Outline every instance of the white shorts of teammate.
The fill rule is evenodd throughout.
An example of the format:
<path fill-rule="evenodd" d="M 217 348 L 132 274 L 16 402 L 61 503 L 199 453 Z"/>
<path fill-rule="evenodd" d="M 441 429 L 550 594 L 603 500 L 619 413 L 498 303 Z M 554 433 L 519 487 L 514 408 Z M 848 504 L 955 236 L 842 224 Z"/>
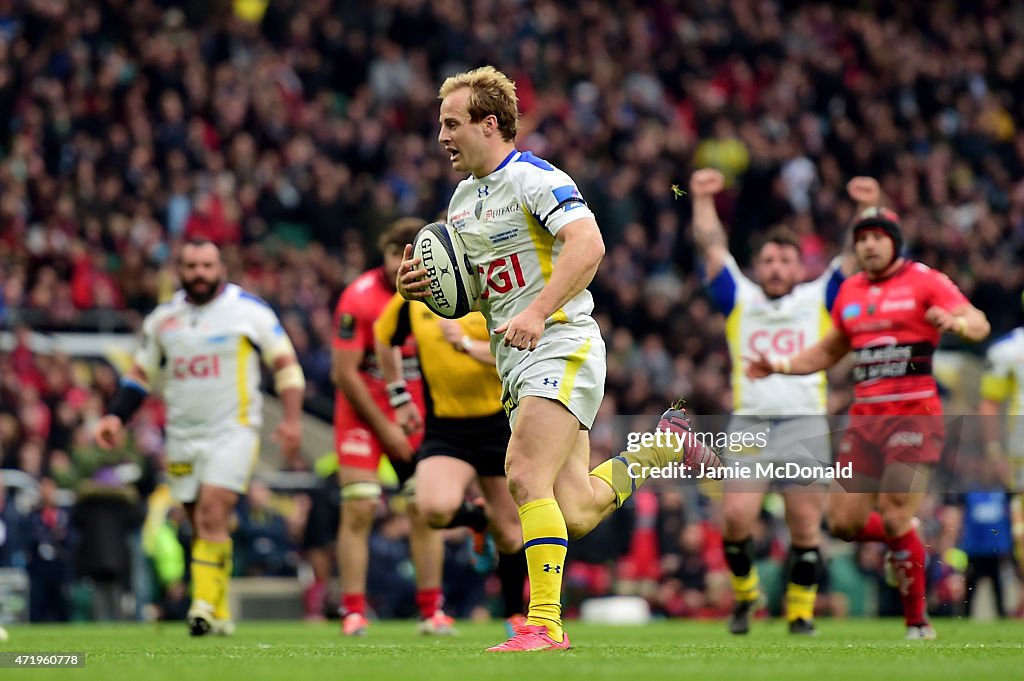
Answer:
<path fill-rule="evenodd" d="M 182 439 L 167 438 L 166 450 L 169 485 L 173 497 L 183 503 L 195 503 L 201 483 L 230 490 L 242 494 L 246 492 L 259 452 L 259 430 L 244 426 L 236 426 L 210 437 Z"/>
<path fill-rule="evenodd" d="M 604 342 L 599 333 L 590 335 L 578 333 L 578 329 L 562 329 L 552 326 L 544 334 L 534 352 L 521 351 L 521 358 L 503 378 L 502 402 L 513 428 L 520 401 L 527 396 L 537 396 L 556 400 L 565 406 L 580 422 L 586 430 L 591 428 L 603 399 L 606 371 L 606 350 Z"/>
<path fill-rule="evenodd" d="M 758 464 L 773 464 L 773 468 L 780 469 L 784 472 L 786 464 L 796 464 L 801 467 L 829 466 L 833 462 L 829 421 L 825 416 L 797 416 L 769 418 L 746 415 L 734 415 L 729 422 L 730 442 L 737 441 L 741 433 L 743 442 L 765 442 L 765 447 L 753 447 L 735 451 L 727 449 L 723 454 L 727 462 L 734 465 L 752 468 L 752 480 L 771 483 L 779 487 L 789 484 L 806 485 L 816 482 L 827 483 L 829 480 L 786 475 L 766 477 L 757 473 L 764 473 L 764 467 L 758 468 Z"/>

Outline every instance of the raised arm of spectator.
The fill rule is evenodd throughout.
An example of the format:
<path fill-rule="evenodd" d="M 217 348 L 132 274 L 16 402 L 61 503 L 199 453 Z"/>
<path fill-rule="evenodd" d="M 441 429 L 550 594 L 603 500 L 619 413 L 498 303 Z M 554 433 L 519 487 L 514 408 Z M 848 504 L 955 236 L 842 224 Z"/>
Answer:
<path fill-rule="evenodd" d="M 706 280 L 711 281 L 723 270 L 728 256 L 728 238 L 718 216 L 713 197 L 724 188 L 724 176 L 718 170 L 711 168 L 704 168 L 694 172 L 690 181 L 693 215 L 693 235 L 704 263 Z"/>

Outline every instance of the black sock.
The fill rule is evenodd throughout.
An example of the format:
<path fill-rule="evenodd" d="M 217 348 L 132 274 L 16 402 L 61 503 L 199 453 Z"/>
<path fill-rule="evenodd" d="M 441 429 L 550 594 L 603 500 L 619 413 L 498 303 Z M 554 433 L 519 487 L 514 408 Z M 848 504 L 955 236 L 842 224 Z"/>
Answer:
<path fill-rule="evenodd" d="M 528 572 L 525 550 L 521 549 L 517 552 L 510 554 L 500 553 L 496 571 L 500 581 L 502 597 L 503 617 L 507 618 L 513 615 L 525 613 L 524 596 L 524 586 Z"/>
<path fill-rule="evenodd" d="M 798 547 L 791 544 L 787 559 L 787 570 L 789 581 L 794 584 L 807 587 L 818 585 L 823 569 L 823 563 L 820 551 L 817 546 L 809 547 Z"/>
<path fill-rule="evenodd" d="M 481 532 L 487 529 L 488 525 L 488 520 L 485 509 L 482 505 L 472 503 L 468 501 L 464 501 L 459 507 L 446 527 L 448 528 L 463 527 L 468 527 L 474 531 Z"/>
<path fill-rule="evenodd" d="M 749 537 L 740 541 L 723 541 L 725 558 L 730 569 L 734 576 L 739 577 L 744 577 L 750 574 L 753 563 L 753 539 Z"/>

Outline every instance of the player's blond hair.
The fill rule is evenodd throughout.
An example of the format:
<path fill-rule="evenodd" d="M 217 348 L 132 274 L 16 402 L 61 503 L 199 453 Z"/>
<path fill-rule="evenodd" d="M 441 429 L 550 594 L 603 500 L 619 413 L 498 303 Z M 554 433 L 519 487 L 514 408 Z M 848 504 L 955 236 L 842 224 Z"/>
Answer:
<path fill-rule="evenodd" d="M 479 122 L 491 114 L 496 117 L 503 141 L 510 142 L 516 138 L 518 119 L 518 102 L 515 83 L 503 73 L 492 66 L 484 66 L 479 68 L 451 76 L 444 81 L 439 90 L 439 98 L 443 99 L 453 92 L 465 87 L 470 89 L 468 104 L 468 110 L 471 122 Z"/>

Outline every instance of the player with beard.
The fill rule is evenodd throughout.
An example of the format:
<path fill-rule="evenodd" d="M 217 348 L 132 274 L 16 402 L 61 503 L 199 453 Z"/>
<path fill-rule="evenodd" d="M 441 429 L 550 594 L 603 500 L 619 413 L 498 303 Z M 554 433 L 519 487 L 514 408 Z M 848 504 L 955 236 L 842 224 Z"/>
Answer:
<path fill-rule="evenodd" d="M 178 276 L 183 288 L 170 301 L 155 308 L 142 323 L 142 344 L 95 432 L 98 443 L 106 449 L 121 441 L 123 428 L 143 402 L 157 378 L 163 385 L 163 398 L 167 407 L 166 454 L 171 493 L 185 505 L 195 536 L 191 549 L 192 603 L 186 617 L 191 635 L 229 634 L 234 630 L 228 606 L 228 589 L 232 565 L 232 543 L 227 524 L 240 495 L 245 493 L 258 455 L 262 407 L 260 358 L 274 374 L 276 391 L 283 404 L 284 416 L 272 435 L 287 459 L 298 455 L 301 439 L 300 419 L 305 382 L 292 345 L 274 312 L 263 300 L 226 280 L 226 270 L 217 246 L 209 240 L 186 241 L 178 258 Z"/>
<path fill-rule="evenodd" d="M 768 233 L 754 260 L 755 281 L 745 276 L 728 250 L 726 234 L 717 215 L 714 198 L 724 187 L 724 176 L 713 168 L 697 169 L 691 179 L 694 237 L 701 253 L 705 276 L 713 301 L 726 317 L 726 335 L 732 361 L 733 413 L 729 422 L 729 432 L 756 435 L 766 444 L 734 455 L 737 462 L 752 469 L 756 463 L 826 465 L 832 460 L 826 409 L 826 377 L 823 370 L 806 376 L 778 376 L 754 383 L 742 375 L 742 356 L 764 350 L 780 355 L 792 355 L 819 340 L 831 326 L 830 310 L 841 283 L 857 266 L 850 252 L 837 256 L 817 279 L 805 282 L 800 242 L 795 234 L 780 227 Z M 816 480 L 767 480 L 752 478 L 725 480 L 723 503 L 724 527 L 723 547 L 730 570 L 735 600 L 729 623 L 731 634 L 747 634 L 752 614 L 763 601 L 754 555 L 753 532 L 769 486 L 779 489 L 785 501 L 785 519 L 790 535 L 785 613 L 791 634 L 814 634 L 813 613 L 823 563 L 819 549 L 825 487 Z M 876 204 L 881 191 L 874 178 L 858 177 L 850 181 L 847 192 L 861 207 Z"/>
<path fill-rule="evenodd" d="M 916 529 L 915 514 L 923 499 L 931 466 L 940 460 L 944 436 L 941 403 L 931 369 L 933 355 L 941 333 L 955 333 L 966 341 L 977 342 L 986 339 L 991 328 L 984 314 L 973 306 L 946 275 L 901 256 L 902 235 L 898 216 L 891 210 L 872 206 L 860 212 L 852 227 L 855 255 L 863 271 L 844 280 L 832 308 L 833 328 L 817 343 L 795 355 L 782 356 L 760 353 L 747 359 L 746 377 L 759 380 L 774 374 L 809 375 L 833 366 L 852 350 L 854 354 L 855 401 L 850 410 L 850 424 L 841 443 L 836 463 L 852 467 L 853 480 L 839 480 L 828 511 L 830 533 L 848 541 L 879 541 L 888 544 L 889 566 L 901 591 L 908 640 L 934 639 L 935 631 L 927 619 L 925 585 L 925 548 Z"/>

